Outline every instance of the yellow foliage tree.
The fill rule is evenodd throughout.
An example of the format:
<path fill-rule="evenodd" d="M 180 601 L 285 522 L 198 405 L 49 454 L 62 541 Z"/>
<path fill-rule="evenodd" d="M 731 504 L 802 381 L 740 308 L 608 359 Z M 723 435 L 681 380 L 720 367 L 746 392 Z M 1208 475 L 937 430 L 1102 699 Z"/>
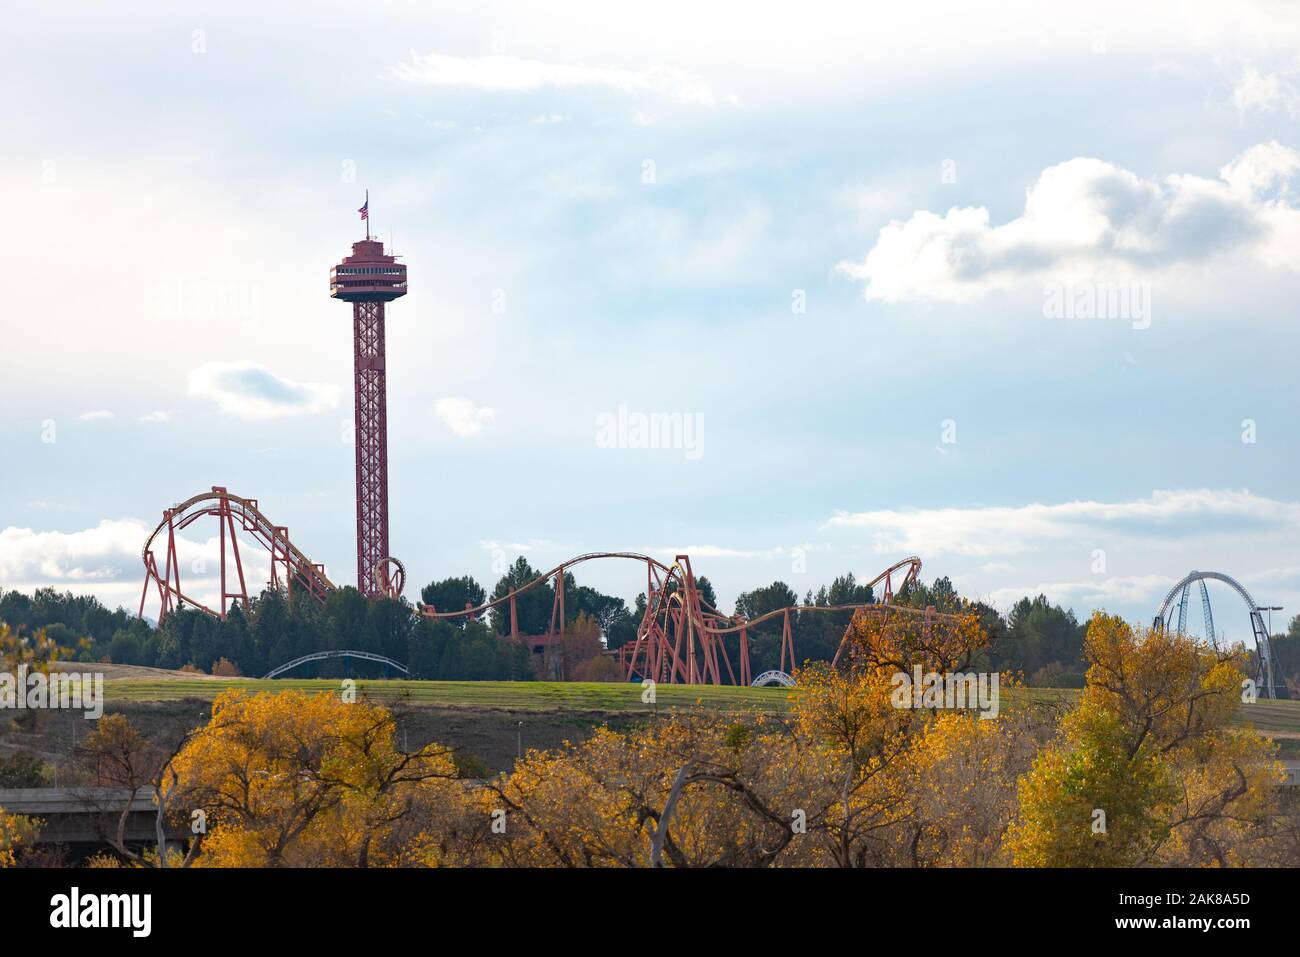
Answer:
<path fill-rule="evenodd" d="M 0 807 L 0 867 L 13 867 L 16 861 L 17 852 L 22 846 L 32 844 L 38 835 L 43 822 L 23 815 L 11 814 Z"/>
<path fill-rule="evenodd" d="M 888 613 L 861 616 L 854 622 L 849 666 L 843 671 L 818 666 L 799 673 L 789 722 L 761 715 L 675 714 L 625 733 L 603 729 L 586 742 L 551 753 L 530 752 L 510 776 L 482 791 L 482 815 L 503 815 L 503 830 L 485 843 L 503 864 L 534 866 L 638 866 L 977 865 L 1003 862 L 1002 838 L 1015 810 L 1015 779 L 1030 766 L 1034 742 L 1019 720 L 983 720 L 974 713 L 897 707 L 892 696 L 897 672 L 915 666 L 941 672 L 969 661 L 984 644 L 976 617 Z"/>
<path fill-rule="evenodd" d="M 799 779 L 789 736 L 767 726 L 768 719 L 756 715 L 739 722 L 716 715 L 675 714 L 627 734 L 602 729 L 584 743 L 553 753 L 530 751 L 509 776 L 480 793 L 482 814 L 503 816 L 503 831 L 490 837 L 489 846 L 502 863 L 518 866 L 761 866 L 773 863 L 794 837 L 790 824 Z"/>
<path fill-rule="evenodd" d="M 207 829 L 196 866 L 367 866 L 408 863 L 408 847 L 424 832 L 443 814 L 464 800 L 449 751 L 434 744 L 406 753 L 395 747 L 395 721 L 390 711 L 363 698 L 350 704 L 336 694 L 289 692 L 249 695 L 233 688 L 217 696 L 209 724 L 195 733 L 172 762 L 178 781 L 174 805 L 203 811 Z M 427 864 L 438 843 L 421 838 Z"/>
<path fill-rule="evenodd" d="M 968 668 L 988 642 L 978 616 L 968 609 L 950 615 L 882 609 L 856 615 L 849 628 L 846 670 L 810 666 L 799 672 L 792 702 L 797 730 L 807 749 L 805 799 L 810 802 L 809 821 L 823 834 L 825 855 L 837 866 L 928 866 L 985 864 L 1000 861 L 1002 836 L 1014 810 L 1014 782 L 1017 772 L 1027 768 L 1033 745 L 1023 719 L 986 720 L 968 711 L 898 707 L 893 694 L 899 673 L 948 675 Z"/>
<path fill-rule="evenodd" d="M 916 742 L 911 764 L 914 786 L 911 797 L 914 822 L 907 832 L 906 860 L 913 866 L 983 867 L 1009 864 L 1003 840 L 1017 810 L 1016 779 L 1030 767 L 1035 751 L 1031 717 L 1012 714 L 988 721 L 967 713 L 949 712 L 938 715 Z"/>
<path fill-rule="evenodd" d="M 20 667 L 25 666 L 27 674 L 41 673 L 48 674 L 53 663 L 71 657 L 74 652 L 57 644 L 42 628 L 29 635 L 24 635 L 11 629 L 6 623 L 0 622 L 0 669 L 17 677 Z M 17 712 L 14 721 L 33 729 L 39 724 L 43 711 L 39 709 L 24 709 Z M 84 638 L 80 644 L 83 649 L 89 649 L 89 643 Z"/>
<path fill-rule="evenodd" d="M 1020 816 L 1008 839 L 1016 864 L 1034 866 L 1230 865 L 1248 862 L 1253 845 L 1266 840 L 1281 773 L 1273 745 L 1253 730 L 1228 727 L 1242 702 L 1243 664 L 1241 651 L 1221 652 L 1188 636 L 1157 629 L 1132 628 L 1121 619 L 1098 612 L 1090 621 L 1085 641 L 1087 684 L 1076 708 L 1063 721 L 1060 741 L 1044 750 L 1020 786 Z"/>
<path fill-rule="evenodd" d="M 409 753 L 397 749 L 393 714 L 365 699 L 351 704 L 334 694 L 222 692 L 210 718 L 166 763 L 169 807 L 180 813 L 202 811 L 208 827 L 194 862 L 209 866 L 857 866 L 1236 864 L 1285 859 L 1272 832 L 1279 770 L 1271 746 L 1253 731 L 1229 727 L 1241 702 L 1241 660 L 1178 635 L 1131 629 L 1117 618 L 1096 615 L 1088 627 L 1088 685 L 1058 728 L 1029 706 L 1000 709 L 996 718 L 923 697 L 903 706 L 895 695 L 901 673 L 953 674 L 979 659 L 986 639 L 976 616 L 884 609 L 854 618 L 845 668 L 808 667 L 798 673 L 789 716 L 675 710 L 624 732 L 602 728 L 585 742 L 526 754 L 510 773 L 477 785 L 456 780 L 450 752 L 433 744 Z M 122 722 L 105 719 L 92 743 L 105 779 L 133 783 L 142 743 Z"/>

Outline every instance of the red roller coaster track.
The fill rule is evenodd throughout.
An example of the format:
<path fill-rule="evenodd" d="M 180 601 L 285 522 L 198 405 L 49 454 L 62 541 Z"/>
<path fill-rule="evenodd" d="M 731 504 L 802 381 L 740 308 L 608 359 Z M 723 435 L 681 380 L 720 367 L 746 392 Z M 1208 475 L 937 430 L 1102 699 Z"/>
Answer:
<path fill-rule="evenodd" d="M 922 561 L 914 556 L 895 563 L 867 583 L 870 588 L 882 587 L 880 602 L 867 604 L 794 605 L 776 609 L 752 619 L 722 613 L 703 599 L 688 555 L 677 555 L 671 565 L 650 556 L 631 552 L 591 552 L 571 558 L 495 600 L 461 609 L 441 611 L 421 603 L 419 611 L 435 621 L 479 616 L 498 609 L 509 618 L 511 638 L 529 638 L 542 648 L 566 632 L 564 575 L 575 566 L 596 560 L 620 559 L 645 565 L 647 605 L 634 640 L 620 648 L 617 659 L 626 680 L 649 679 L 665 683 L 750 684 L 752 680 L 749 651 L 750 629 L 780 617 L 782 624 L 780 671 L 787 672 L 797 666 L 791 614 L 835 612 L 878 612 L 893 608 L 895 589 L 918 580 Z M 142 616 L 151 588 L 158 594 L 160 624 L 170 611 L 187 605 L 224 621 L 231 600 L 240 600 L 246 607 L 250 596 L 236 532 L 242 531 L 271 555 L 271 587 L 303 588 L 321 602 L 336 588 L 321 565 L 313 562 L 290 542 L 288 527 L 276 525 L 259 510 L 257 499 L 244 498 L 217 486 L 167 509 L 142 548 L 145 576 L 139 612 Z M 215 610 L 183 590 L 176 535 L 204 517 L 217 519 L 220 554 L 220 600 Z M 552 610 L 546 634 L 526 637 L 519 632 L 517 597 L 549 583 L 553 589 Z M 734 665 L 723 637 L 738 635 Z M 398 565 L 396 578 L 399 592 L 405 571 Z M 156 558 L 161 535 L 162 572 Z M 844 637 L 834 658 L 837 662 L 844 648 Z M 378 581 L 383 568 L 371 570 Z"/>
<path fill-rule="evenodd" d="M 912 556 L 887 568 L 868 583 L 871 588 L 883 584 L 881 603 L 834 605 L 797 605 L 780 608 L 751 619 L 725 614 L 710 606 L 700 594 L 689 556 L 679 554 L 670 566 L 650 556 L 627 552 L 594 552 L 572 558 L 495 600 L 458 610 L 441 612 L 422 604 L 420 612 L 433 619 L 476 617 L 496 608 L 508 609 L 511 636 L 519 639 L 517 597 L 547 582 L 553 582 L 553 607 L 547 634 L 538 637 L 543 644 L 565 633 L 564 575 L 573 566 L 597 559 L 627 559 L 645 564 L 647 605 L 634 641 L 619 648 L 619 662 L 626 679 L 646 678 L 665 683 L 751 684 L 752 678 L 749 655 L 749 629 L 781 616 L 782 622 L 780 671 L 792 670 L 797 663 L 794 649 L 791 614 L 854 611 L 874 612 L 893 607 L 895 575 L 900 578 L 900 585 L 917 582 L 922 561 Z M 738 634 L 738 659 L 734 669 L 723 636 Z M 837 662 L 844 647 L 844 637 L 834 658 Z"/>
<path fill-rule="evenodd" d="M 313 562 L 290 542 L 288 527 L 275 525 L 259 510 L 257 500 L 238 496 L 214 485 L 209 492 L 197 494 L 163 511 L 162 519 L 147 539 L 142 549 L 145 577 L 138 615 L 143 616 L 151 585 L 155 587 L 159 600 L 159 624 L 173 608 L 188 605 L 224 621 L 230 599 L 240 599 L 247 608 L 249 595 L 236 530 L 244 531 L 271 554 L 271 587 L 284 587 L 291 596 L 295 587 L 304 588 L 321 601 L 336 587 L 325 574 L 324 566 Z M 216 517 L 219 526 L 220 560 L 220 607 L 215 611 L 183 591 L 176 535 L 203 517 Z M 164 532 L 163 571 L 159 572 L 154 545 Z M 228 554 L 234 573 L 228 576 Z M 238 591 L 231 590 L 237 580 Z"/>

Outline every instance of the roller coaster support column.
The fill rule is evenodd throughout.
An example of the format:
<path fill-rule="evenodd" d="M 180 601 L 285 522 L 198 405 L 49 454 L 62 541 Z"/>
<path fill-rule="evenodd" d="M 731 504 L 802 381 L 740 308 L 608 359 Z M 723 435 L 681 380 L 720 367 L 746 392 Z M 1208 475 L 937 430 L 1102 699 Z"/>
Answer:
<path fill-rule="evenodd" d="M 177 598 L 178 608 L 181 587 L 175 535 L 175 509 L 165 509 L 163 518 L 167 524 L 167 550 L 164 561 L 165 569 L 162 578 L 158 574 L 155 557 L 152 549 L 147 549 L 144 557 L 146 569 L 146 576 L 138 616 L 142 617 L 150 579 L 156 582 L 160 601 L 158 624 L 160 625 L 173 607 L 173 591 Z"/>
<path fill-rule="evenodd" d="M 790 612 L 787 608 L 783 617 L 783 629 L 780 662 L 781 660 L 780 670 L 784 672 L 789 673 L 793 671 L 795 664 L 792 633 L 790 621 Z M 787 653 L 789 664 L 787 668 Z"/>
<path fill-rule="evenodd" d="M 740 661 L 739 663 L 741 675 L 740 680 L 741 685 L 748 686 L 752 683 L 752 676 L 750 670 L 750 660 L 748 644 L 748 631 L 747 627 L 742 627 L 739 633 L 740 653 Z"/>
<path fill-rule="evenodd" d="M 158 574 L 155 557 L 151 549 L 144 553 L 144 563 L 146 573 L 137 617 L 143 618 L 144 607 L 147 597 L 150 580 L 157 581 L 161 608 L 159 619 L 159 624 L 165 615 L 167 598 L 162 584 L 162 580 Z"/>
<path fill-rule="evenodd" d="M 227 617 L 227 598 L 241 598 L 244 609 L 248 607 L 248 596 L 230 502 L 227 491 L 224 487 L 213 487 L 213 492 L 219 493 L 218 518 L 220 529 L 220 571 L 221 601 L 219 609 L 220 620 L 224 622 Z M 238 594 L 227 590 L 226 548 L 227 531 L 241 590 Z M 252 506 L 256 509 L 256 502 L 252 499 Z"/>
<path fill-rule="evenodd" d="M 682 589 L 683 593 L 678 621 L 679 637 L 683 629 L 686 635 L 688 683 L 695 684 L 711 678 L 714 684 L 722 684 L 716 644 L 717 639 L 704 628 L 704 617 L 698 591 L 689 556 L 679 555 L 674 559 L 683 572 Z M 696 664 L 696 638 L 700 644 L 700 654 L 703 660 L 703 670 Z"/>
<path fill-rule="evenodd" d="M 565 599 L 564 595 L 565 565 L 560 565 L 555 574 L 555 581 L 552 612 L 548 636 L 563 635 L 565 631 Z"/>
<path fill-rule="evenodd" d="M 289 550 L 288 528 L 284 526 L 273 526 L 270 545 L 271 561 L 271 586 L 277 589 L 280 585 L 280 581 L 277 571 L 277 563 L 282 564 L 284 571 L 284 584 L 287 599 L 291 600 L 293 595 L 293 578 L 292 563 Z"/>

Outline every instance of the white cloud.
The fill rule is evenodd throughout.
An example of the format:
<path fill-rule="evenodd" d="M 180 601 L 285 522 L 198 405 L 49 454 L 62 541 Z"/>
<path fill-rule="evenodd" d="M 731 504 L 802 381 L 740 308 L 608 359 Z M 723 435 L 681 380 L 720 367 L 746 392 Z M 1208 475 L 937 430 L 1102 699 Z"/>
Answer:
<path fill-rule="evenodd" d="M 444 397 L 435 403 L 435 412 L 454 433 L 463 437 L 478 435 L 484 426 L 493 422 L 496 416 L 496 409 L 480 406 L 468 398 L 460 397 Z"/>
<path fill-rule="evenodd" d="M 1084 551 L 1102 538 L 1149 542 L 1192 534 L 1213 535 L 1218 530 L 1244 535 L 1258 531 L 1300 530 L 1300 502 L 1284 502 L 1243 491 L 1196 490 L 1156 491 L 1148 498 L 1119 502 L 1078 501 L 1052 505 L 998 506 L 853 512 L 837 511 L 827 523 L 828 528 L 849 528 L 869 535 L 876 553 L 933 555 L 950 554 L 984 558 L 1016 556 L 1070 543 Z"/>
<path fill-rule="evenodd" d="M 1043 594 L 1052 602 L 1081 611 L 1096 609 L 1113 610 L 1117 607 L 1150 604 L 1154 595 L 1162 595 L 1180 579 L 1176 577 L 1154 574 L 1135 576 L 1118 576 L 1077 581 L 1054 582 L 995 589 L 988 594 L 987 599 L 998 608 L 1006 610 L 1022 598 Z"/>
<path fill-rule="evenodd" d="M 603 87 L 625 93 L 650 93 L 691 103 L 712 106 L 717 101 L 710 87 L 699 79 L 681 70 L 663 66 L 637 70 L 571 65 L 500 55 L 466 57 L 432 53 L 424 55 L 412 54 L 411 61 L 398 64 L 390 69 L 389 76 L 400 81 L 427 85 L 468 87 L 497 92 L 533 92 L 545 88 Z"/>
<path fill-rule="evenodd" d="M 81 584 L 122 578 L 128 568 L 141 570 L 141 547 L 149 532 L 140 521 L 104 519 L 96 527 L 75 532 L 39 532 L 28 528 L 8 527 L 0 531 L 0 580 L 12 587 L 12 583 Z"/>
<path fill-rule="evenodd" d="M 1247 64 L 1233 86 L 1232 101 L 1234 106 L 1243 117 L 1252 112 L 1267 113 L 1280 109 L 1294 118 L 1300 111 L 1300 94 L 1289 80 L 1277 73 L 1264 72 L 1253 65 Z"/>
<path fill-rule="evenodd" d="M 155 410 L 140 417 L 140 421 L 146 423 L 165 423 L 169 422 L 172 414 L 170 411 L 159 410 Z"/>
<path fill-rule="evenodd" d="M 87 412 L 80 415 L 79 419 L 83 421 L 89 421 L 110 420 L 115 418 L 115 414 L 111 411 L 102 409 Z"/>
<path fill-rule="evenodd" d="M 135 519 L 103 519 L 94 527 L 72 532 L 38 530 L 10 526 L 0 531 L 0 586 L 31 592 L 40 587 L 67 589 L 79 594 L 93 594 L 111 607 L 121 604 L 133 612 L 137 609 L 143 576 L 142 549 L 154 526 Z M 221 538 L 215 533 L 203 541 L 176 535 L 177 556 L 184 590 L 188 596 L 215 608 L 220 590 L 218 574 Z M 249 592 L 259 591 L 270 575 L 269 554 L 241 535 L 241 558 Z M 157 614 L 157 593 L 151 590 L 146 601 L 146 614 Z M 165 535 L 156 544 L 165 549 Z M 162 554 L 156 558 L 162 566 Z"/>
<path fill-rule="evenodd" d="M 278 376 L 258 364 L 248 361 L 235 362 L 210 362 L 191 371 L 188 378 L 189 395 L 213 401 L 221 411 L 246 419 L 264 419 L 319 412 L 335 407 L 338 402 L 338 389 L 332 384 L 300 383 Z"/>
<path fill-rule="evenodd" d="M 1219 179 L 1174 174 L 1161 181 L 1148 180 L 1099 159 L 1079 157 L 1046 169 L 1028 190 L 1022 215 L 1002 225 L 992 225 L 986 207 L 952 207 L 943 216 L 924 210 L 885 225 L 863 261 L 839 263 L 838 270 L 866 284 L 866 298 L 893 302 L 917 299 L 965 301 L 1032 281 L 1124 275 L 1237 257 L 1271 266 L 1300 269 L 1300 208 L 1291 205 L 1291 182 L 1300 170 L 1300 154 L 1274 141 L 1252 147 L 1221 169 Z"/>
<path fill-rule="evenodd" d="M 1292 198 L 1290 182 L 1300 170 L 1300 154 L 1275 141 L 1251 147 L 1220 170 L 1221 177 L 1228 185 L 1233 194 L 1246 201 L 1262 200 L 1265 212 L 1270 208 L 1269 203 L 1279 203 Z"/>

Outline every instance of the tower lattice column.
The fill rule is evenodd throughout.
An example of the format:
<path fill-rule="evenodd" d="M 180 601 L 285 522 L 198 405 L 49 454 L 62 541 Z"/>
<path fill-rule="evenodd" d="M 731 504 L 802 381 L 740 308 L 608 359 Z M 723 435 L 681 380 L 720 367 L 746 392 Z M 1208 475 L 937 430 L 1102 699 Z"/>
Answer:
<path fill-rule="evenodd" d="M 375 580 L 378 563 L 389 554 L 387 475 L 385 339 L 385 305 L 383 301 L 354 302 L 355 459 L 356 463 L 357 576 L 359 590 L 370 597 L 384 594 L 384 583 Z"/>

